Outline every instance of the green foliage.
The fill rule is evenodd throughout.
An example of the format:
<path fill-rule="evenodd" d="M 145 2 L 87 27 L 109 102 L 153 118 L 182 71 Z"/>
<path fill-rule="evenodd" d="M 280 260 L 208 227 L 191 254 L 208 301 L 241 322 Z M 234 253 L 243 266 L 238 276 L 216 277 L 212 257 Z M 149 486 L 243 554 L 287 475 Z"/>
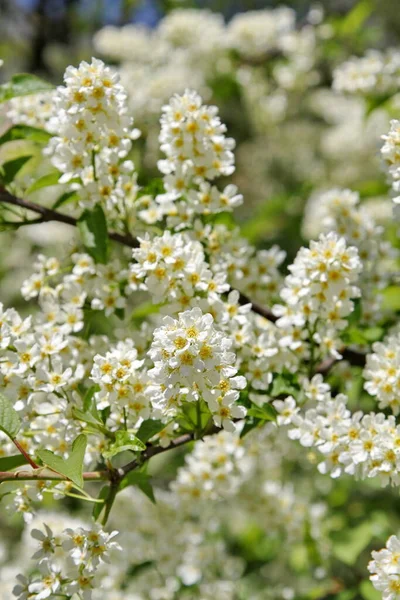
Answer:
<path fill-rule="evenodd" d="M 72 482 L 79 488 L 83 488 L 83 464 L 87 443 L 87 435 L 81 434 L 74 440 L 69 457 L 66 459 L 56 455 L 51 451 L 44 449 L 38 451 L 38 456 L 47 467 L 59 474 L 63 475 Z"/>
<path fill-rule="evenodd" d="M 100 415 L 97 411 L 93 410 L 89 412 L 82 411 L 73 406 L 72 413 L 74 418 L 87 424 L 85 429 L 87 433 L 97 434 L 101 433 L 114 440 L 115 435 L 111 432 L 105 427 Z"/>
<path fill-rule="evenodd" d="M 131 315 L 131 320 L 139 324 L 149 316 L 158 313 L 160 308 L 160 304 L 155 304 L 151 302 L 145 302 L 140 305 L 134 309 Z"/>
<path fill-rule="evenodd" d="M 44 130 L 26 125 L 19 124 L 13 126 L 6 131 L 0 138 L 0 146 L 8 142 L 18 140 L 26 140 L 42 144 L 46 144 L 53 135 Z"/>
<path fill-rule="evenodd" d="M 60 175 L 59 171 L 54 171 L 43 176 L 36 180 L 27 190 L 27 194 L 30 194 L 38 190 L 43 188 L 52 186 L 57 185 Z"/>
<path fill-rule="evenodd" d="M 28 462 L 22 454 L 10 456 L 0 458 L 0 471 L 9 471 L 14 469 L 25 464 Z"/>
<path fill-rule="evenodd" d="M 158 433 L 163 430 L 166 426 L 163 422 L 159 420 L 148 419 L 143 421 L 138 430 L 136 434 L 138 439 L 145 443 L 151 438 Z"/>
<path fill-rule="evenodd" d="M 109 492 L 109 485 L 104 485 L 101 489 L 99 494 L 98 496 L 98 500 L 102 500 L 104 502 L 96 503 L 94 504 L 92 512 L 92 516 L 95 521 L 97 521 L 103 509 L 105 500 L 108 496 Z"/>
<path fill-rule="evenodd" d="M 381 600 L 382 597 L 378 590 L 375 589 L 370 581 L 367 580 L 363 580 L 365 581 L 362 581 L 359 587 L 359 591 L 361 595 L 364 600 Z"/>
<path fill-rule="evenodd" d="M 153 488 L 150 482 L 150 477 L 145 471 L 141 470 L 136 470 L 131 472 L 122 480 L 120 488 L 122 490 L 129 486 L 133 485 L 138 487 L 151 501 L 151 502 L 156 503 Z"/>
<path fill-rule="evenodd" d="M 12 160 L 4 162 L 1 166 L 1 171 L 0 178 L 2 183 L 6 185 L 10 184 L 14 179 L 18 173 L 23 167 L 32 157 L 32 154 L 27 156 L 21 156 Z"/>
<path fill-rule="evenodd" d="M 109 247 L 108 240 L 107 221 L 103 210 L 98 203 L 92 210 L 85 210 L 82 214 L 78 221 L 78 227 L 82 241 L 87 251 L 97 263 L 101 263 L 105 264 L 107 262 Z"/>
<path fill-rule="evenodd" d="M 12 77 L 10 82 L 8 82 L 0 86 L 0 103 L 5 102 L 15 97 L 30 95 L 52 90 L 55 87 L 50 83 L 45 81 L 34 75 L 22 73 L 23 74 L 17 74 Z"/>
<path fill-rule="evenodd" d="M 274 378 L 272 386 L 271 394 L 274 398 L 283 395 L 296 395 L 300 389 L 291 382 L 291 376 L 290 378 L 283 376 L 279 375 Z"/>
<path fill-rule="evenodd" d="M 0 392 L 0 430 L 13 440 L 19 432 L 21 424 L 20 418 L 18 414 L 13 407 L 11 402 Z"/>
<path fill-rule="evenodd" d="M 355 5 L 353 9 L 349 11 L 345 17 L 340 21 L 339 34 L 348 37 L 356 35 L 362 28 L 371 15 L 374 9 L 374 5 L 372 0 L 359 0 Z"/>
<path fill-rule="evenodd" d="M 62 194 L 56 201 L 53 205 L 51 209 L 56 210 L 60 207 L 67 203 L 72 202 L 78 198 L 78 194 L 74 191 L 70 191 Z"/>
<path fill-rule="evenodd" d="M 132 432 L 124 430 L 120 430 L 115 433 L 115 441 L 111 443 L 107 450 L 102 453 L 105 458 L 109 459 L 125 451 L 141 452 L 145 450 L 146 448 L 145 444 L 135 435 Z"/>
<path fill-rule="evenodd" d="M 253 429 L 261 426 L 267 422 L 276 420 L 277 412 L 274 407 L 270 403 L 266 403 L 260 406 L 252 403 L 250 408 L 247 411 L 247 415 L 245 424 L 241 432 L 240 437 L 243 437 L 249 432 Z"/>
<path fill-rule="evenodd" d="M 342 562 L 350 566 L 354 565 L 361 552 L 368 546 L 374 536 L 374 531 L 370 521 L 366 521 L 356 527 L 341 532 L 340 538 L 333 546 L 333 554 Z"/>

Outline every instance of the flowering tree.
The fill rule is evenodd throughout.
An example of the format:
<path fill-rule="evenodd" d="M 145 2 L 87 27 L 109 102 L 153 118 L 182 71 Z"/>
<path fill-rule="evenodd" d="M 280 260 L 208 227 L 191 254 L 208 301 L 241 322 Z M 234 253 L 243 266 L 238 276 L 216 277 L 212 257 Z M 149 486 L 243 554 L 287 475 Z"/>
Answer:
<path fill-rule="evenodd" d="M 34 541 L 33 563 L 19 576 L 13 592 L 20 600 L 64 597 L 70 600 L 109 597 L 114 599 L 324 597 L 342 589 L 326 572 L 330 551 L 327 506 L 309 494 L 314 482 L 342 477 L 378 481 L 384 486 L 399 484 L 400 428 L 396 419 L 400 411 L 400 340 L 395 308 L 385 304 L 385 290 L 396 281 L 397 239 L 368 212 L 356 191 L 340 188 L 315 191 L 306 208 L 305 226 L 315 239 L 299 249 L 292 263 L 283 268 L 286 253 L 275 245 L 259 251 L 241 235 L 231 212 L 244 201 L 237 185 L 226 179 L 235 173 L 234 143 L 215 106 L 206 104 L 196 90 L 179 90 L 161 108 L 158 175 L 143 185 L 135 161 L 135 148 L 141 143 L 131 115 L 136 93 L 129 99 L 118 72 L 97 58 L 66 70 L 63 85 L 56 88 L 31 75 L 18 75 L 0 89 L 11 123 L 0 139 L 0 147 L 13 147 L 16 153 L 2 163 L 0 196 L 1 226 L 14 232 L 65 225 L 55 256 L 39 253 L 20 290 L 30 310 L 0 306 L 0 499 L 9 511 L 22 514 Z M 277 52 L 292 58 L 292 86 L 311 65 L 292 56 L 313 33 L 295 32 L 292 12 L 284 9 L 235 17 L 225 34 L 232 50 L 251 64 Z M 314 580 L 326 580 L 317 597 L 306 580 L 293 589 L 284 585 L 284 558 L 269 592 L 261 579 L 246 578 L 260 558 L 255 552 L 245 560 L 231 542 L 238 534 L 243 513 L 260 529 L 306 549 Z M 354 59 L 337 68 L 332 87 L 347 93 L 390 94 L 397 89 L 397 52 Z M 400 598 L 400 541 L 392 534 L 385 549 L 373 553 L 369 568 L 373 585 L 387 599 Z M 203 16 L 215 44 L 188 50 L 189 65 L 202 64 L 197 76 L 211 69 L 212 52 L 227 52 L 221 41 L 222 21 L 205 12 Z M 152 488 L 152 464 L 183 445 L 189 449 L 168 487 Z M 399 177 L 399 122 L 394 120 L 381 149 L 397 194 Z M 173 45 L 183 17 L 179 11 L 161 26 L 161 44 Z M 285 462 L 298 460 L 305 470 L 303 481 L 283 482 Z M 358 379 L 372 403 L 355 406 L 351 383 Z M 56 504 L 64 506 L 93 506 L 91 518 L 85 508 L 77 516 L 54 512 Z M 144 122 L 154 114 L 154 97 L 149 90 L 141 107 Z M 277 63 L 275 77 L 288 80 L 288 66 Z M 275 551 L 270 541 L 261 560 L 271 562 Z M 110 44 L 109 31 L 97 37 L 103 51 Z M 364 580 L 361 595 L 373 599 L 374 589 Z M 33 544 L 24 533 L 21 553 L 25 557 Z M 345 543 L 334 552 L 350 565 Z M 114 56 L 130 49 L 114 39 Z M 267 24 L 271 30 L 267 44 L 261 31 Z M 41 510 L 51 505 L 42 526 Z M 55 191 L 51 204 L 46 187 Z"/>

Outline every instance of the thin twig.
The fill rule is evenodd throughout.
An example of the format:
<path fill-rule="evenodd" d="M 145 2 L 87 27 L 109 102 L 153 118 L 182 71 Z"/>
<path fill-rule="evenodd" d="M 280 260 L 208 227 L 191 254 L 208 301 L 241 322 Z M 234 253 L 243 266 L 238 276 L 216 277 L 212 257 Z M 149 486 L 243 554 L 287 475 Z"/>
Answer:
<path fill-rule="evenodd" d="M 72 226 L 77 226 L 78 219 L 57 211 L 29 201 L 18 198 L 9 193 L 5 188 L 0 187 L 0 202 L 17 206 L 41 215 L 41 219 L 40 221 L 36 219 L 34 223 L 54 221 L 63 223 Z M 125 235 L 114 232 L 109 232 L 108 237 L 113 240 L 127 246 L 134 248 L 139 246 L 138 240 L 129 235 Z"/>

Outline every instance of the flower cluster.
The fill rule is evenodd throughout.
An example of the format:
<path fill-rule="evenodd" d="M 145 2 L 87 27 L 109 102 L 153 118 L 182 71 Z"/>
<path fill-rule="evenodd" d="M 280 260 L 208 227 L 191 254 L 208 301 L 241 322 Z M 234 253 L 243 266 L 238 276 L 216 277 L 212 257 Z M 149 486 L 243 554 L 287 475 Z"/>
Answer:
<path fill-rule="evenodd" d="M 172 485 L 173 491 L 184 501 L 192 502 L 207 501 L 225 498 L 233 495 L 244 480 L 248 458 L 246 461 L 244 446 L 238 435 L 223 431 L 216 435 L 196 443 L 193 452 L 186 456 L 185 466 L 179 469 L 176 480 Z"/>
<path fill-rule="evenodd" d="M 390 408 L 394 415 L 400 414 L 400 400 L 399 396 L 400 386 L 400 334 L 395 335 L 391 335 L 382 342 L 377 342 L 373 344 L 373 353 L 367 355 L 366 365 L 363 375 L 366 381 L 365 388 L 368 393 L 376 397 L 379 402 L 378 406 L 381 409 Z"/>
<path fill-rule="evenodd" d="M 357 281 L 362 293 L 362 306 L 363 320 L 370 323 L 375 322 L 380 319 L 382 299 L 377 291 L 386 287 L 390 278 L 390 260 L 396 256 L 396 252 L 389 242 L 383 240 L 383 227 L 377 224 L 366 207 L 360 203 L 359 193 L 346 189 L 333 189 L 311 197 L 306 209 L 305 222 L 307 227 L 320 231 L 334 231 L 345 239 L 347 244 L 357 247 L 362 266 L 362 271 Z"/>
<path fill-rule="evenodd" d="M 140 240 L 140 248 L 133 250 L 133 257 L 137 262 L 130 265 L 129 284 L 130 290 L 145 289 L 150 293 L 154 303 L 168 302 L 168 309 L 173 313 L 188 308 L 196 297 L 202 296 L 207 298 L 211 301 L 214 297 L 228 290 L 229 286 L 226 282 L 226 277 L 222 272 L 213 275 L 206 260 L 204 251 L 200 242 L 191 240 L 186 234 L 172 234 L 166 230 L 163 235 L 152 239 L 148 236 Z"/>
<path fill-rule="evenodd" d="M 364 57 L 354 57 L 340 65 L 334 72 L 333 88 L 340 92 L 356 93 L 378 95 L 382 95 L 397 92 L 400 81 L 400 52 L 396 49 L 390 49 L 384 52 L 377 50 L 369 50 Z"/>
<path fill-rule="evenodd" d="M 365 414 L 360 411 L 352 414 L 347 407 L 347 397 L 342 394 L 332 397 L 329 387 L 316 376 L 305 390 L 305 397 L 314 402 L 315 406 L 302 412 L 292 396 L 282 401 L 275 401 L 274 405 L 279 414 L 278 425 L 290 425 L 289 437 L 300 442 L 302 446 L 309 448 L 314 447 L 325 458 L 317 467 L 322 474 L 330 473 L 332 478 L 338 477 L 344 472 L 363 479 L 377 477 L 383 486 L 390 484 L 398 485 L 400 481 L 400 429 L 393 416 L 386 417 L 383 413 L 376 413 Z"/>
<path fill-rule="evenodd" d="M 240 55 L 246 58 L 255 60 L 265 58 L 268 53 L 280 48 L 284 35 L 295 29 L 295 14 L 293 10 L 287 7 L 283 7 L 275 10 L 250 11 L 236 15 L 232 19 L 229 24 L 228 31 L 228 39 L 231 47 L 237 51 Z"/>
<path fill-rule="evenodd" d="M 381 154 L 384 161 L 387 166 L 389 174 L 392 184 L 392 188 L 395 195 L 393 199 L 395 206 L 395 215 L 399 216 L 400 210 L 399 206 L 400 204 L 400 136 L 400 121 L 395 119 L 390 121 L 390 129 L 387 135 L 382 136 L 384 141 L 384 143 L 381 149 Z"/>
<path fill-rule="evenodd" d="M 242 203 L 242 196 L 238 194 L 236 186 L 228 185 L 222 193 L 210 183 L 216 178 L 223 175 L 230 175 L 234 170 L 233 139 L 225 137 L 226 127 L 220 120 L 217 107 L 203 105 L 201 97 L 195 92 L 187 90 L 183 95 L 175 95 L 168 105 L 164 106 L 161 119 L 160 146 L 167 158 L 158 162 L 159 169 L 164 175 L 164 186 L 167 193 L 157 196 L 156 201 L 160 203 L 167 203 L 186 200 L 194 213 L 208 214 L 232 209 Z"/>
<path fill-rule="evenodd" d="M 293 264 L 289 268 L 291 274 L 287 276 L 280 294 L 286 305 L 276 305 L 273 310 L 278 319 L 277 326 L 286 332 L 280 344 L 287 344 L 292 350 L 302 352 L 303 340 L 307 339 L 321 346 L 334 355 L 339 356 L 336 348 L 337 342 L 337 332 L 345 328 L 347 324 L 346 317 L 352 312 L 354 305 L 351 299 L 360 296 L 360 291 L 356 285 L 362 266 L 356 247 L 346 245 L 344 238 L 339 238 L 335 232 L 321 234 L 318 240 L 311 242 L 309 248 L 301 248 Z"/>
<path fill-rule="evenodd" d="M 400 552 L 400 541 L 397 536 L 393 535 L 387 540 L 386 547 L 378 551 L 372 551 L 372 560 L 367 567 L 371 574 L 370 578 L 375 589 L 381 592 L 383 600 L 397 600 L 400 594 L 400 566 L 399 562 Z"/>
<path fill-rule="evenodd" d="M 23 124 L 38 128 L 42 128 L 54 133 L 58 132 L 52 128 L 51 123 L 54 116 L 54 92 L 49 91 L 33 95 L 12 98 L 9 102 L 8 110 L 6 114 L 7 118 L 13 123 Z"/>
<path fill-rule="evenodd" d="M 119 76 L 101 61 L 94 58 L 91 63 L 82 62 L 78 68 L 68 67 L 64 77 L 65 86 L 58 87 L 54 98 L 56 115 L 50 121 L 50 129 L 58 133 L 50 141 L 46 151 L 55 167 L 62 171 L 60 182 L 70 183 L 73 189 L 79 190 L 79 200 L 81 205 L 91 207 L 100 202 L 110 214 L 116 216 L 125 216 L 126 209 L 124 203 L 132 201 L 136 192 L 136 177 L 132 161 L 126 159 L 137 131 L 132 129 L 133 120 L 127 113 L 126 92 L 119 82 Z"/>
<path fill-rule="evenodd" d="M 39 542 L 39 548 L 32 557 L 36 562 L 40 572 L 27 578 L 22 575 L 18 577 L 19 582 L 13 590 L 14 595 L 21 600 L 28 598 L 42 600 L 60 595 L 71 596 L 75 594 L 85 600 L 90 600 L 92 596 L 92 590 L 99 585 L 97 574 L 99 565 L 104 562 L 109 562 L 110 553 L 121 549 L 117 542 L 113 540 L 118 532 L 107 533 L 94 524 L 91 529 L 78 528 L 73 530 L 65 529 L 61 535 L 54 535 L 51 529 L 44 523 L 44 530 L 32 529 L 31 536 Z"/>
<path fill-rule="evenodd" d="M 155 366 L 148 374 L 159 387 L 158 398 L 154 403 L 160 407 L 163 412 L 174 414 L 183 401 L 199 403 L 204 400 L 212 414 L 215 424 L 228 430 L 234 430 L 233 420 L 244 416 L 246 411 L 244 407 L 237 404 L 240 392 L 246 385 L 245 377 L 236 375 L 235 354 L 229 351 L 233 341 L 214 328 L 212 314 L 203 314 L 199 307 L 179 314 L 177 319 L 168 316 L 164 317 L 162 326 L 155 329 L 153 342 L 149 354 Z"/>
<path fill-rule="evenodd" d="M 137 360 L 137 352 L 131 339 L 120 342 L 103 356 L 99 354 L 94 356 L 92 372 L 90 376 L 94 383 L 98 385 L 100 389 L 96 394 L 96 405 L 100 409 L 112 406 L 112 418 L 117 411 L 116 421 L 122 422 L 123 414 L 126 422 L 135 424 L 139 417 L 147 418 L 150 413 L 150 406 L 149 399 L 145 392 L 149 382 L 146 371 L 141 369 L 144 360 Z"/>
<path fill-rule="evenodd" d="M 227 274 L 229 284 L 253 300 L 266 305 L 272 305 L 278 298 L 283 281 L 283 277 L 279 270 L 287 254 L 275 244 L 266 250 L 258 250 L 244 238 L 240 236 L 240 231 L 236 228 L 232 230 L 221 224 L 203 226 L 199 221 L 195 221 L 192 236 L 201 241 L 207 254 L 212 271 L 218 275 Z"/>

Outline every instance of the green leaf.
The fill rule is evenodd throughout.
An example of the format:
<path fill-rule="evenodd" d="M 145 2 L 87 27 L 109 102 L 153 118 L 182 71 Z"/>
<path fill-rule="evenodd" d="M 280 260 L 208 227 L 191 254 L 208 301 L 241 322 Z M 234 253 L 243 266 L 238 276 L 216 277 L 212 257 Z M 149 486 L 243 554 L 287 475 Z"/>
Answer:
<path fill-rule="evenodd" d="M 156 562 L 151 560 L 148 560 L 141 563 L 139 563 L 135 564 L 128 568 L 127 575 L 130 579 L 136 576 L 144 570 L 156 564 Z"/>
<path fill-rule="evenodd" d="M 136 321 L 140 323 L 147 317 L 152 314 L 159 313 L 160 304 L 155 304 L 151 302 L 146 302 L 141 304 L 134 309 L 131 315 L 131 320 Z"/>
<path fill-rule="evenodd" d="M 78 420 L 92 425 L 94 426 L 103 427 L 103 425 L 102 421 L 98 419 L 89 412 L 85 412 L 75 407 L 73 407 L 72 412 L 73 417 Z"/>
<path fill-rule="evenodd" d="M 277 412 L 274 407 L 270 404 L 267 403 L 261 406 L 254 405 L 247 411 L 248 416 L 254 417 L 263 421 L 276 421 Z"/>
<path fill-rule="evenodd" d="M 374 6 L 372 0 L 359 0 L 352 9 L 347 14 L 340 24 L 340 34 L 347 37 L 356 35 L 364 25 L 367 19 L 371 16 Z"/>
<path fill-rule="evenodd" d="M 45 130 L 20 124 L 19 125 L 15 125 L 8 129 L 0 138 L 0 145 L 8 142 L 22 139 L 30 141 L 45 144 L 53 136 Z"/>
<path fill-rule="evenodd" d="M 7 101 L 14 97 L 29 95 L 47 91 L 54 89 L 54 87 L 51 83 L 47 82 L 32 74 L 21 74 L 17 74 L 12 77 L 10 82 L 8 82 L 0 86 L 0 104 Z"/>
<path fill-rule="evenodd" d="M 104 503 L 108 495 L 109 491 L 109 485 L 104 485 L 101 489 L 98 498 L 99 500 L 103 500 L 103 502 L 94 504 L 93 510 L 92 513 L 93 519 L 96 521 L 99 517 L 104 507 Z"/>
<path fill-rule="evenodd" d="M 0 392 L 0 431 L 4 432 L 11 440 L 15 439 L 21 425 L 20 417 L 13 407 L 11 402 L 2 394 Z"/>
<path fill-rule="evenodd" d="M 148 440 L 161 431 L 166 427 L 165 423 L 159 420 L 148 419 L 148 420 L 143 421 L 138 430 L 135 436 L 145 444 Z"/>
<path fill-rule="evenodd" d="M 296 395 L 299 390 L 288 381 L 285 377 L 278 375 L 273 382 L 272 388 L 271 395 L 275 397 L 285 395 Z"/>
<path fill-rule="evenodd" d="M 102 453 L 104 457 L 108 459 L 113 457 L 122 452 L 127 451 L 141 452 L 146 449 L 145 444 L 132 433 L 124 430 L 116 431 L 115 438 L 115 442 L 111 444 L 107 450 Z"/>
<path fill-rule="evenodd" d="M 363 334 L 365 338 L 368 342 L 372 343 L 376 341 L 379 341 L 384 337 L 385 331 L 382 327 L 374 326 L 376 327 L 370 327 L 363 330 Z"/>
<path fill-rule="evenodd" d="M 25 464 L 29 461 L 21 454 L 0 458 L 0 471 L 9 471 L 14 469 Z"/>
<path fill-rule="evenodd" d="M 60 175 L 61 174 L 57 171 L 50 173 L 41 177 L 32 184 L 28 189 L 26 193 L 30 194 L 42 188 L 57 185 Z"/>
<path fill-rule="evenodd" d="M 63 475 L 74 483 L 77 487 L 82 488 L 83 486 L 83 462 L 87 444 L 87 439 L 84 434 L 80 434 L 73 443 L 70 455 L 67 459 L 61 457 L 46 449 L 40 450 L 37 454 L 44 464 L 52 470 L 59 474 Z"/>
<path fill-rule="evenodd" d="M 358 324 L 362 316 L 362 303 L 360 298 L 358 298 L 354 300 L 354 308 L 352 312 L 347 319 L 350 326 L 352 326 Z"/>
<path fill-rule="evenodd" d="M 85 428 L 89 431 L 96 434 L 101 433 L 106 436 L 114 440 L 115 438 L 115 434 L 108 430 L 105 426 L 103 422 L 99 413 L 93 410 L 92 412 L 87 411 L 83 411 L 73 406 L 72 412 L 72 416 L 76 419 L 89 425 L 91 427 Z"/>
<path fill-rule="evenodd" d="M 382 594 L 377 590 L 373 587 L 372 583 L 368 580 L 365 580 L 360 583 L 359 590 L 361 595 L 364 600 L 381 600 L 382 596 Z"/>
<path fill-rule="evenodd" d="M 141 188 L 138 193 L 138 197 L 146 196 L 149 195 L 153 197 L 157 195 L 165 193 L 164 182 L 162 178 L 158 177 L 159 178 L 154 178 L 145 186 Z"/>
<path fill-rule="evenodd" d="M 78 221 L 78 226 L 83 243 L 86 249 L 96 262 L 105 264 L 107 262 L 108 254 L 108 239 L 107 222 L 103 210 L 98 203 L 92 210 L 85 210 L 82 214 Z"/>
<path fill-rule="evenodd" d="M 350 566 L 354 565 L 358 557 L 371 541 L 374 535 L 371 523 L 363 523 L 355 528 L 344 531 L 341 535 L 340 540 L 333 545 L 333 554 L 344 563 Z"/>
<path fill-rule="evenodd" d="M 390 286 L 382 292 L 383 298 L 383 307 L 382 305 L 383 310 L 398 311 L 400 310 L 400 286 Z"/>
<path fill-rule="evenodd" d="M 122 480 L 120 488 L 121 490 L 131 485 L 136 485 L 155 505 L 156 501 L 152 486 L 150 482 L 150 478 L 148 474 L 142 471 L 132 471 Z"/>
<path fill-rule="evenodd" d="M 89 410 L 92 407 L 94 395 L 99 391 L 100 391 L 100 387 L 98 384 L 94 384 L 96 385 L 91 386 L 86 392 L 83 399 L 83 408 L 85 412 Z M 97 412 L 97 407 L 96 409 L 96 414 Z"/>
<path fill-rule="evenodd" d="M 22 156 L 12 160 L 5 162 L 1 165 L 1 179 L 4 184 L 8 184 L 12 182 L 17 174 L 22 168 L 32 157 L 32 155 L 27 156 Z"/>
<path fill-rule="evenodd" d="M 70 191 L 62 194 L 56 201 L 53 205 L 52 208 L 54 210 L 58 209 L 61 206 L 69 202 L 71 202 L 78 198 L 78 194 L 74 191 Z"/>

